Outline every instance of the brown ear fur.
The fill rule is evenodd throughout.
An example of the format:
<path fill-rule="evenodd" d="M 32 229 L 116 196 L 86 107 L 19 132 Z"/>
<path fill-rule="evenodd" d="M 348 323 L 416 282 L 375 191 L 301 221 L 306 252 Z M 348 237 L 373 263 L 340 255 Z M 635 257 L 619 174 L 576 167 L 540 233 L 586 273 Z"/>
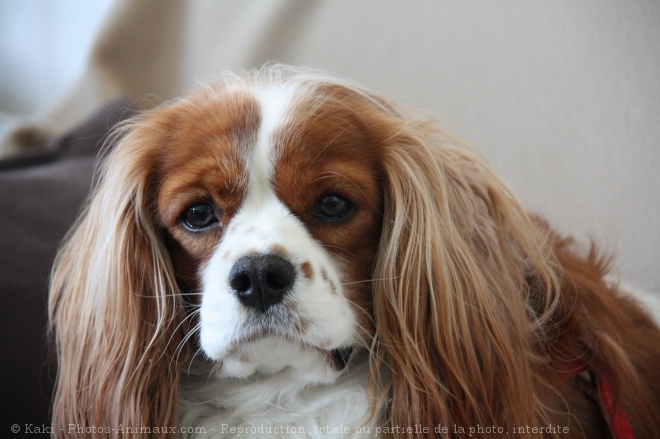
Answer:
<path fill-rule="evenodd" d="M 555 278 L 545 267 L 547 257 L 544 240 L 499 180 L 468 147 L 425 124 L 404 130 L 393 138 L 386 159 L 388 193 L 383 232 L 385 236 L 377 263 L 375 292 L 378 341 L 386 352 L 379 353 L 392 371 L 390 422 L 395 425 L 453 426 L 497 425 L 506 428 L 536 419 L 534 397 L 529 389 L 534 387 L 533 361 L 526 360 L 533 347 L 534 323 L 529 321 L 527 308 L 521 298 L 525 293 L 525 264 L 537 265 L 544 281 L 553 289 Z"/>
<path fill-rule="evenodd" d="M 54 437 L 89 437 L 93 429 L 100 433 L 97 437 L 114 437 L 112 429 L 121 426 L 175 426 L 176 418 L 179 343 L 182 339 L 183 308 L 170 263 L 159 233 L 152 222 L 148 173 L 152 162 L 144 147 L 148 134 L 132 128 L 137 123 L 126 125 L 124 138 L 107 160 L 89 205 L 58 255 L 53 271 L 49 309 L 51 329 L 54 333 L 59 365 L 53 409 Z M 100 427 L 111 429 L 99 431 Z"/>
<path fill-rule="evenodd" d="M 618 310 L 618 318 L 634 332 L 645 329 L 653 333 L 655 354 L 645 354 L 641 343 L 635 341 L 632 351 L 641 361 L 637 364 L 625 354 L 629 340 L 611 335 L 606 318 L 627 300 L 615 297 L 603 280 L 604 272 L 592 257 L 580 258 L 568 251 L 546 227 L 528 216 L 498 177 L 472 148 L 436 129 L 431 123 L 400 123 L 387 148 L 385 161 L 387 192 L 382 242 L 375 268 L 374 299 L 376 326 L 374 366 L 391 370 L 387 386 L 391 403 L 386 422 L 393 427 L 421 425 L 431 428 L 428 437 L 437 437 L 434 427 L 465 427 L 495 426 L 509 433 L 514 426 L 545 426 L 561 412 L 571 411 L 571 403 L 560 399 L 560 407 L 551 406 L 560 369 L 572 358 L 593 358 L 590 364 L 611 376 L 615 389 L 631 412 L 635 425 L 656 425 L 652 411 L 642 405 L 654 403 L 652 392 L 642 390 L 641 375 L 657 377 L 658 341 L 658 329 L 631 303 L 625 316 Z M 592 307 L 602 306 L 598 322 L 591 322 Z M 638 392 L 642 392 L 641 405 L 625 402 Z M 627 397 L 623 382 L 632 383 Z M 542 437 L 529 432 L 526 437 Z M 634 324 L 631 316 L 641 318 Z"/>

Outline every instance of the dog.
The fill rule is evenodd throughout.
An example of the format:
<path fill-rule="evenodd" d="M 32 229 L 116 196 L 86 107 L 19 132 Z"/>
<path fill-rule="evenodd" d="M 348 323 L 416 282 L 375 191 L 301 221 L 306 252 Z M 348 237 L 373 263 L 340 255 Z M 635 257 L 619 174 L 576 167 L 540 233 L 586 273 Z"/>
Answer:
<path fill-rule="evenodd" d="M 394 103 L 350 81 L 308 69 L 271 64 L 259 70 L 224 75 L 218 82 L 124 122 L 116 131 L 86 207 L 57 255 L 51 281 L 49 315 L 59 366 L 53 409 L 54 437 L 471 437 L 660 438 L 660 330 L 646 311 L 608 276 L 609 259 L 555 232 L 541 217 L 529 214 L 478 152 L 417 112 Z"/>

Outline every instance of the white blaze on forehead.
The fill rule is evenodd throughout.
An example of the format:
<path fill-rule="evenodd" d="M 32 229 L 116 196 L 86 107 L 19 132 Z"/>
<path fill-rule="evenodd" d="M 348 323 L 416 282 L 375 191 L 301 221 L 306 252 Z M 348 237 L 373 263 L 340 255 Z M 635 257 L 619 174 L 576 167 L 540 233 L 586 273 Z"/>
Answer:
<path fill-rule="evenodd" d="M 275 196 L 270 184 L 273 173 L 273 165 L 275 157 L 273 141 L 275 132 L 284 125 L 291 110 L 296 88 L 293 84 L 288 86 L 275 86 L 259 88 L 253 91 L 259 103 L 261 112 L 260 124 L 254 149 L 248 152 L 251 156 L 245 158 L 247 167 L 250 171 L 246 205 L 259 205 L 266 202 L 266 197 Z"/>

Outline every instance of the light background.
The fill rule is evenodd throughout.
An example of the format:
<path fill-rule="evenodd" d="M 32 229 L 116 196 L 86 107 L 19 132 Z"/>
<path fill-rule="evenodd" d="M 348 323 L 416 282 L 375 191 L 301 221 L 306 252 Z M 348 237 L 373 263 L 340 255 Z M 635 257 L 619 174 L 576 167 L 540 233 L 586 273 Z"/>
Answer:
<path fill-rule="evenodd" d="M 0 132 L 8 136 L 17 127 L 28 127 L 46 137 L 65 131 L 113 97 L 125 95 L 146 107 L 179 94 L 227 69 L 256 67 L 270 60 L 319 68 L 360 81 L 370 87 L 438 115 L 455 132 L 476 146 L 531 210 L 544 214 L 561 232 L 574 234 L 581 242 L 593 237 L 617 255 L 617 273 L 642 289 L 660 292 L 660 2 L 653 0 L 464 1 L 344 0 L 320 1 L 298 0 L 139 0 L 58 0 L 0 0 Z M 0 150 L 5 155 L 25 147 L 9 136 Z"/>

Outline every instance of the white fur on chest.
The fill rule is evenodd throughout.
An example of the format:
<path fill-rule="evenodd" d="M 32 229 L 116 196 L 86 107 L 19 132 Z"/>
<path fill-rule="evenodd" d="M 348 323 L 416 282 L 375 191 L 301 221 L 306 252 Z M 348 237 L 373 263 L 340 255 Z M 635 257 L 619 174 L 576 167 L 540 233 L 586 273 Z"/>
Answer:
<path fill-rule="evenodd" d="M 195 439 L 246 438 L 358 438 L 375 437 L 378 415 L 370 418 L 372 405 L 367 388 L 368 366 L 365 362 L 346 371 L 334 384 L 310 386 L 307 381 L 297 379 L 296 371 L 290 368 L 272 376 L 260 376 L 247 379 L 217 378 L 207 367 L 196 365 L 182 379 L 179 413 L 184 438 Z"/>

